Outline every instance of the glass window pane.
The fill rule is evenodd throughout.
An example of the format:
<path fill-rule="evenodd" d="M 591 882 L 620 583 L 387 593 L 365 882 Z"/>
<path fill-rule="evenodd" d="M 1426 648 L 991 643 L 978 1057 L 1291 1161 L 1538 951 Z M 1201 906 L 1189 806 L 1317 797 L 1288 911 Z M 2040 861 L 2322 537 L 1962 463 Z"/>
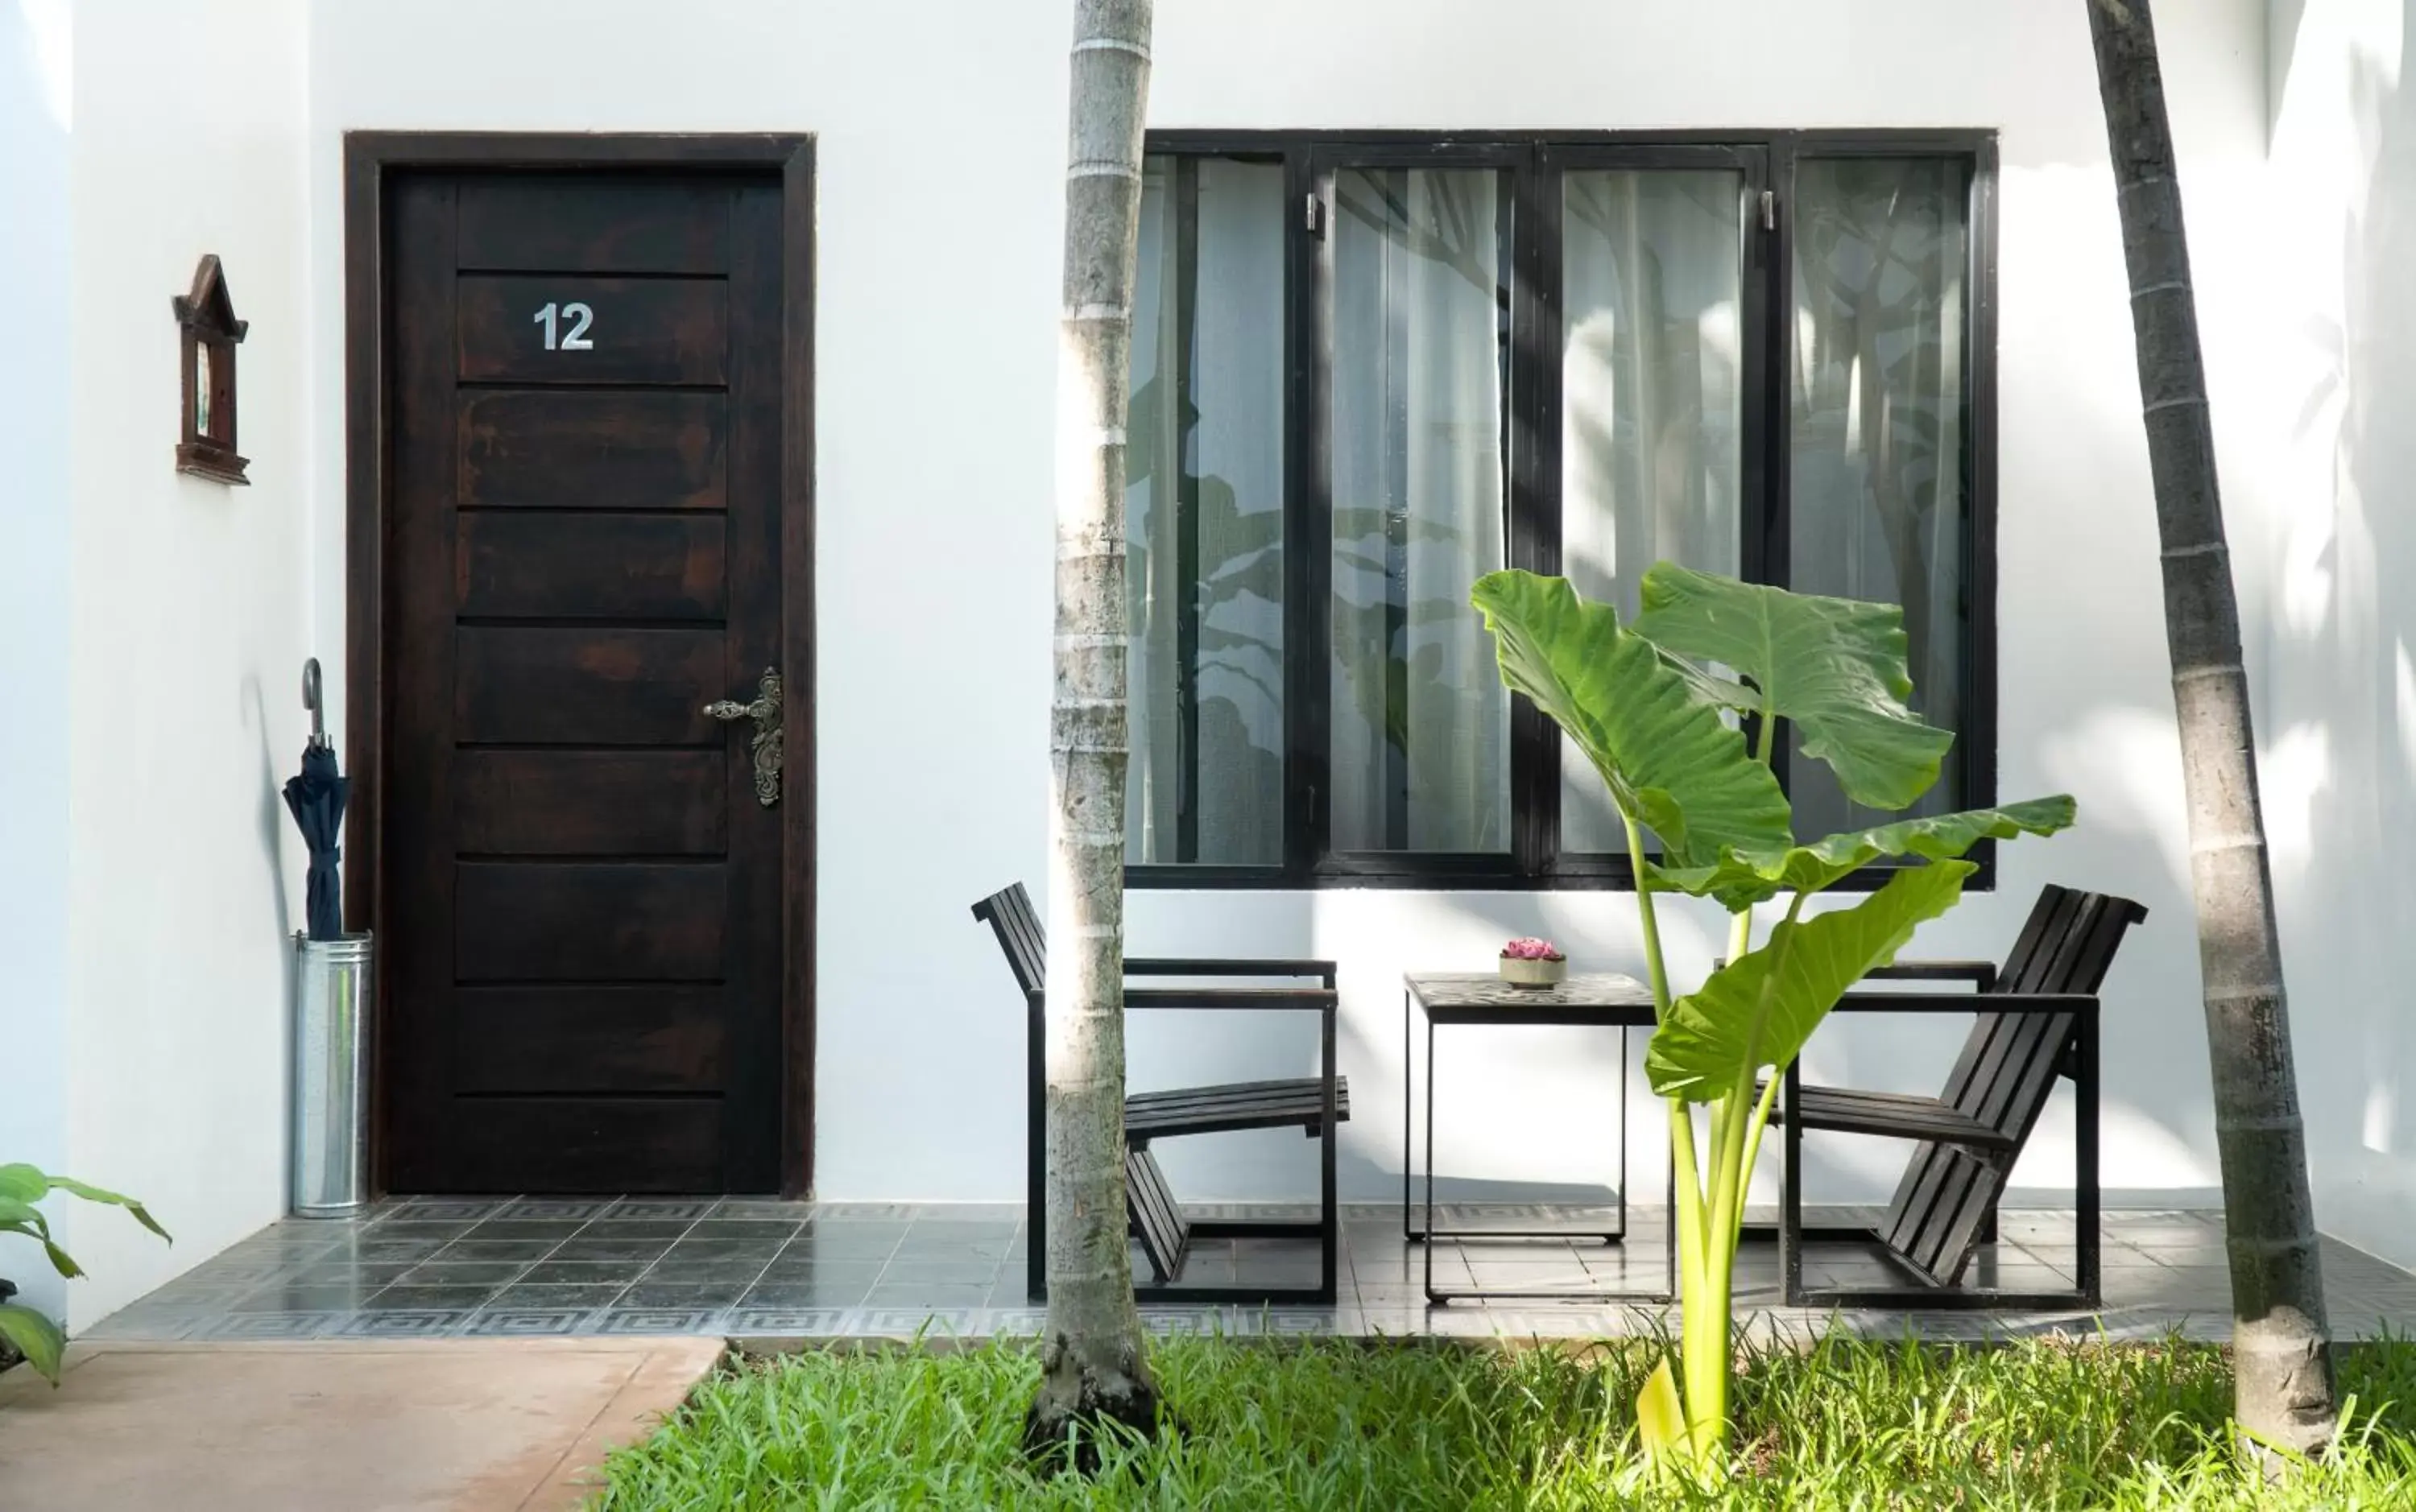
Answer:
<path fill-rule="evenodd" d="M 1733 576 L 1739 571 L 1742 409 L 1741 344 L 1744 185 L 1741 174 L 1727 171 L 1569 171 L 1563 178 L 1563 324 L 1562 544 L 1563 572 L 1585 597 L 1615 603 L 1623 620 L 1638 612 L 1641 574 L 1659 559 Z M 1624 835 L 1597 772 L 1565 740 L 1562 745 L 1561 848 L 1570 854 L 1624 850 Z"/>
<path fill-rule="evenodd" d="M 1959 158 L 1853 158 L 1803 160 L 1796 172 L 1791 447 L 1790 583 L 1798 591 L 1895 603 L 1904 606 L 1916 710 L 1934 725 L 1960 730 L 1970 614 L 1964 578 L 1971 467 L 1964 414 L 1968 264 L 1968 165 Z M 1809 837 L 1874 823 L 1879 814 L 1848 801 L 1824 765 L 1798 757 L 1789 771 L 1798 833 Z M 1950 753 L 1944 777 L 1913 813 L 1945 812 L 1964 803 L 1956 762 Z"/>
<path fill-rule="evenodd" d="M 1283 859 L 1283 406 L 1284 190 L 1281 166 L 1209 158 L 1151 157 L 1145 170 L 1131 354 L 1126 494 L 1130 620 L 1127 860 L 1135 863 L 1279 864 Z"/>
<path fill-rule="evenodd" d="M 1333 650 L 1330 675 L 1331 846 L 1337 850 L 1504 852 L 1510 847 L 1507 698 L 1495 667 L 1493 646 L 1468 597 L 1475 578 L 1503 564 L 1511 216 L 1508 175 L 1487 170 L 1365 169 L 1339 172 L 1335 184 L 1331 423 Z"/>

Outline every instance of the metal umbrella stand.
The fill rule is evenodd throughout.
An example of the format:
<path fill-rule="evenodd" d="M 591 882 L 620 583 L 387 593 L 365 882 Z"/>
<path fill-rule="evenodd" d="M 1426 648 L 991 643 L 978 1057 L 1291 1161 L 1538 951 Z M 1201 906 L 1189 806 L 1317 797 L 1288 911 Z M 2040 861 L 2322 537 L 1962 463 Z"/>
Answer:
<path fill-rule="evenodd" d="M 309 849 L 305 931 L 294 936 L 296 962 L 293 1070 L 292 1210 L 302 1217 L 341 1217 L 357 1213 L 368 1201 L 368 1052 L 371 998 L 371 941 L 369 933 L 347 934 L 342 931 L 339 838 L 349 788 L 325 731 L 319 665 L 313 658 L 304 667 L 304 701 L 311 715 L 311 734 L 297 775 L 286 782 L 282 794 Z"/>

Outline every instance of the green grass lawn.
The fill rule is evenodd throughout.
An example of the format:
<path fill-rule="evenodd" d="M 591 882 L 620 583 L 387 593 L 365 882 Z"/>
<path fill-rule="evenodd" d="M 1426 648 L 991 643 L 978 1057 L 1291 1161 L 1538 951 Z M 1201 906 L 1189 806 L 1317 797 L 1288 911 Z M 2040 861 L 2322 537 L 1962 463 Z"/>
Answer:
<path fill-rule="evenodd" d="M 2212 1345 L 2028 1342 L 1996 1348 L 1827 1341 L 1804 1353 L 1758 1354 L 1737 1395 L 1741 1444 L 1735 1477 L 1719 1493 L 1683 1496 L 1653 1485 L 1640 1472 L 1630 1406 L 1653 1347 L 1497 1350 L 1432 1343 L 1275 1342 L 1202 1339 L 1166 1341 L 1152 1355 L 1168 1398 L 1191 1430 L 1186 1438 L 1125 1447 L 1098 1479 L 1036 1478 L 1019 1463 L 1018 1436 L 1038 1368 L 1029 1343 L 990 1344 L 957 1353 L 820 1351 L 742 1364 L 702 1385 L 689 1405 L 648 1442 L 613 1455 L 596 1505 L 611 1512 L 685 1508 L 1061 1508 L 1401 1509 L 1672 1507 L 1825 1508 L 2416 1508 L 2416 1345 L 2395 1340 L 2341 1350 L 2342 1389 L 2355 1395 L 2355 1426 L 2337 1453 L 2279 1492 L 2260 1490 L 2238 1467 L 2227 1419 L 2231 1386 L 2224 1355 Z"/>

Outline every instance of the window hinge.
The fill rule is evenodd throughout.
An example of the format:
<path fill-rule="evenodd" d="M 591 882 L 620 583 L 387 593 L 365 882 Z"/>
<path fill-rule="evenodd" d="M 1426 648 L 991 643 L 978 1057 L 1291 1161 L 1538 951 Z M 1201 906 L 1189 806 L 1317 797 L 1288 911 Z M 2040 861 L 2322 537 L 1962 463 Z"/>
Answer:
<path fill-rule="evenodd" d="M 1774 190 L 1765 189 L 1759 192 L 1759 204 L 1762 227 L 1767 232 L 1774 232 L 1776 228 L 1776 196 Z"/>
<path fill-rule="evenodd" d="M 1312 235 L 1322 236 L 1322 207 L 1321 198 L 1313 191 L 1305 196 L 1304 212 L 1304 230 Z"/>

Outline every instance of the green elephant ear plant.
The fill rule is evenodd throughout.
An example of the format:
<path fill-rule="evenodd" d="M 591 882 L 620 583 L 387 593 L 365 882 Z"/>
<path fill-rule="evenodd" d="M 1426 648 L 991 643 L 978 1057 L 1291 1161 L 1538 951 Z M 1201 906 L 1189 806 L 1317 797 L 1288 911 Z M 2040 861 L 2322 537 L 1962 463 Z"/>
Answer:
<path fill-rule="evenodd" d="M 1681 1355 L 1655 1368 L 1638 1404 L 1640 1437 L 1654 1460 L 1714 1477 L 1727 1468 L 1732 1276 L 1749 1176 L 1781 1076 L 1822 1018 L 1858 980 L 1892 961 L 1920 924 L 1951 909 L 1974 865 L 1960 858 L 1980 839 L 2051 834 L 2074 822 L 2075 801 L 2064 796 L 1896 822 L 1799 845 L 1771 761 L 1782 721 L 1794 726 L 1802 756 L 1825 762 L 1853 802 L 1891 812 L 1908 808 L 1935 784 L 1952 736 L 1913 715 L 1901 611 L 1894 606 L 1790 592 L 1659 562 L 1642 578 L 1642 613 L 1627 626 L 1609 605 L 1584 602 L 1568 581 L 1513 570 L 1486 576 L 1472 595 L 1495 636 L 1502 681 L 1550 716 L 1602 777 L 1623 823 L 1657 1024 L 1646 1056 L 1650 1083 L 1669 1103 L 1682 1299 Z M 1675 994 L 1665 964 L 1655 900 L 1668 892 L 1714 899 L 1732 915 L 1725 964 L 1692 993 Z M 1869 862 L 1918 857 L 1852 906 L 1804 917 L 1807 901 Z M 1783 899 L 1783 913 L 1757 946 L 1754 907 Z"/>
<path fill-rule="evenodd" d="M 138 1201 L 68 1178 L 51 1175 L 27 1163 L 0 1165 L 0 1233 L 23 1235 L 40 1245 L 56 1273 L 70 1280 L 85 1273 L 53 1239 L 49 1222 L 38 1205 L 52 1191 L 63 1191 L 90 1202 L 125 1207 L 141 1225 L 173 1243 L 173 1239 Z M 8 1300 L 14 1289 L 0 1282 L 0 1343 L 14 1349 L 53 1384 L 57 1385 L 66 1340 L 59 1327 L 41 1312 Z"/>

